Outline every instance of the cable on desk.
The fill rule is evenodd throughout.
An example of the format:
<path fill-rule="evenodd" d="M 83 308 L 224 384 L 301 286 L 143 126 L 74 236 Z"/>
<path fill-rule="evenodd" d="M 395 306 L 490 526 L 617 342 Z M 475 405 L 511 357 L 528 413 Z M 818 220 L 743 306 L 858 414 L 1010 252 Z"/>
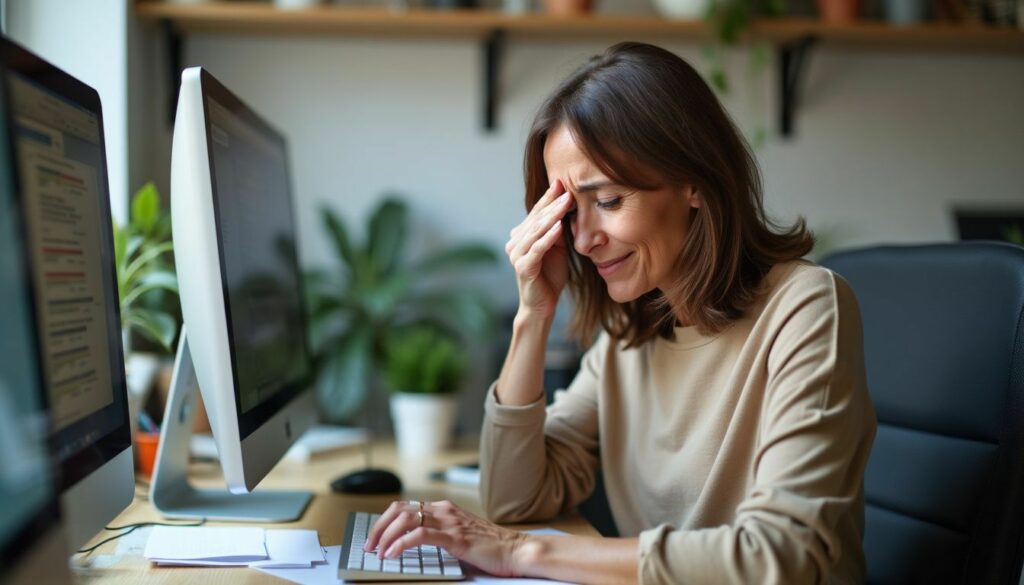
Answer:
<path fill-rule="evenodd" d="M 106 543 L 116 540 L 129 534 L 139 528 L 151 526 L 168 526 L 195 527 L 204 525 L 208 519 L 202 517 L 198 522 L 188 523 L 143 522 L 123 525 L 124 526 L 110 526 L 104 527 L 104 530 L 110 531 L 125 530 L 124 532 L 101 541 L 94 546 L 76 551 L 79 554 L 88 554 L 94 551 Z"/>

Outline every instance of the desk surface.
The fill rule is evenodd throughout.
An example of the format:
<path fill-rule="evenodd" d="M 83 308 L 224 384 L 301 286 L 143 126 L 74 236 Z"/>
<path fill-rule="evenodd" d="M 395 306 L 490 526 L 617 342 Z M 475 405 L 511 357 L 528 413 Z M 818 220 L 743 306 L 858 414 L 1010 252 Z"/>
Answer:
<path fill-rule="evenodd" d="M 300 521 L 266 526 L 277 528 L 304 528 L 318 530 L 322 546 L 340 545 L 344 531 L 344 521 L 349 511 L 382 511 L 396 496 L 355 496 L 332 493 L 328 486 L 330 479 L 365 466 L 362 448 L 356 447 L 317 457 L 306 463 L 282 461 L 260 485 L 260 489 L 305 489 L 314 491 L 313 499 Z M 160 568 L 151 566 L 138 552 L 117 555 L 119 541 L 115 540 L 102 546 L 88 557 L 89 563 L 75 569 L 76 582 L 89 584 L 168 583 L 254 584 L 285 583 L 278 579 L 249 568 Z M 428 501 L 447 499 L 476 514 L 482 514 L 476 487 L 455 486 L 429 480 L 430 472 L 452 464 L 473 461 L 478 457 L 474 446 L 462 446 L 433 458 L 411 462 L 398 460 L 393 444 L 379 444 L 374 447 L 373 466 L 389 468 L 400 475 L 405 487 L 400 499 L 416 499 Z M 110 524 L 117 526 L 131 523 L 163 520 L 145 497 L 146 489 L 138 489 L 135 501 Z M 195 485 L 207 487 L 223 484 L 219 466 L 213 463 L 200 463 L 191 465 L 190 474 Z M 597 536 L 598 532 L 580 517 L 574 516 L 543 524 L 574 534 Z M 108 532 L 96 536 L 92 544 L 114 534 Z M 230 525 L 212 521 L 209 525 Z"/>

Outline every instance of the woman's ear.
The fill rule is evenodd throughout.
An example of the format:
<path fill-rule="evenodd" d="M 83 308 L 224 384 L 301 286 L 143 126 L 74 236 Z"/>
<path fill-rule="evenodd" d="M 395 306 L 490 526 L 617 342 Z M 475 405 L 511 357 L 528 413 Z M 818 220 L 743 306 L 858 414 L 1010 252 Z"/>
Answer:
<path fill-rule="evenodd" d="M 687 199 L 687 204 L 693 208 L 700 208 L 702 205 L 702 198 L 699 191 L 693 185 L 685 187 L 684 195 Z"/>

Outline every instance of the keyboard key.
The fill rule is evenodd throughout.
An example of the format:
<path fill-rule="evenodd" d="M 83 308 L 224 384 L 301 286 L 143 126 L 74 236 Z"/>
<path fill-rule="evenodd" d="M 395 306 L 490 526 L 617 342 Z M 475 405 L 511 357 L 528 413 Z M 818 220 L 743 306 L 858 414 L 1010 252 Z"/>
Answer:
<path fill-rule="evenodd" d="M 369 553 L 365 553 L 363 559 L 363 564 L 364 570 L 381 571 L 381 561 L 375 552 L 371 552 Z"/>

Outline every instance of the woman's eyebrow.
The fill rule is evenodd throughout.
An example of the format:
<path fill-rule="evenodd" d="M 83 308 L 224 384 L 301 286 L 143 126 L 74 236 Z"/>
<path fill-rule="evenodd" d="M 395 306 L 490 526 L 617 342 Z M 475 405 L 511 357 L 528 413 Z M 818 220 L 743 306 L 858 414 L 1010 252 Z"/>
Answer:
<path fill-rule="evenodd" d="M 614 182 L 604 179 L 577 184 L 574 191 L 581 193 L 587 193 L 597 191 L 603 188 L 608 187 L 617 186 Z"/>

